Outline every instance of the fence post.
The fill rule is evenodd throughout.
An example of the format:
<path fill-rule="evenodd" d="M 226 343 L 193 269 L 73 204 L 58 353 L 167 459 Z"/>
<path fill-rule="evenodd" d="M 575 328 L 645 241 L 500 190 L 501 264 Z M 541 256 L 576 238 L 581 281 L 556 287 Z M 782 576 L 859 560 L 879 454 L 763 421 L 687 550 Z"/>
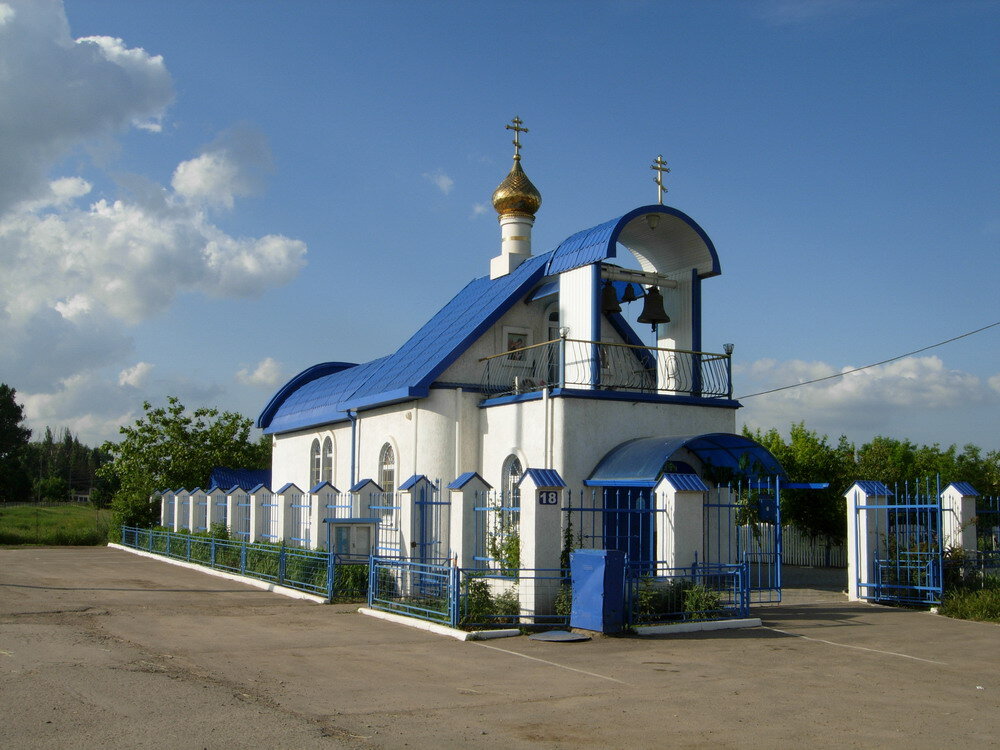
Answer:
<path fill-rule="evenodd" d="M 375 593 L 377 583 L 376 568 L 376 559 L 372 554 L 369 558 L 369 571 L 368 594 L 368 606 L 371 607 Z"/>
<path fill-rule="evenodd" d="M 334 597 L 335 585 L 335 574 L 334 553 L 332 549 L 328 549 L 327 552 L 328 556 L 327 565 L 327 593 L 328 599 L 332 602 Z"/>
<path fill-rule="evenodd" d="M 191 538 L 189 534 L 186 538 L 186 560 L 190 563 L 191 555 Z"/>
<path fill-rule="evenodd" d="M 245 575 L 246 571 L 246 567 L 247 549 L 245 540 L 241 545 L 240 567 L 240 571 L 241 575 Z"/>
<path fill-rule="evenodd" d="M 152 553 L 153 545 L 153 531 L 151 528 L 148 532 L 148 551 Z"/>
<path fill-rule="evenodd" d="M 459 623 L 460 581 L 460 569 L 457 565 L 453 565 L 450 570 L 449 581 L 449 612 L 450 626 L 457 627 Z"/>
<path fill-rule="evenodd" d="M 216 562 L 216 541 L 215 537 L 212 537 L 210 547 L 210 564 L 214 569 Z"/>
<path fill-rule="evenodd" d="M 278 579 L 279 585 L 284 583 L 286 567 L 286 550 L 283 540 L 279 550 L 279 556 Z"/>

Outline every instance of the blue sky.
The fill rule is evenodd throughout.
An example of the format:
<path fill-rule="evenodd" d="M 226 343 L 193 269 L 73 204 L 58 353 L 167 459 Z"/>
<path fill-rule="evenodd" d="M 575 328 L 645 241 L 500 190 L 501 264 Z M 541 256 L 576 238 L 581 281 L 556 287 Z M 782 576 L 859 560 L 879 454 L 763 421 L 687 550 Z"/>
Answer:
<path fill-rule="evenodd" d="M 489 195 L 509 169 L 512 146 L 504 125 L 516 114 L 525 120 L 523 167 L 544 196 L 532 236 L 536 253 L 553 248 L 566 236 L 657 199 L 648 164 L 660 153 L 671 165 L 666 202 L 689 214 L 709 233 L 719 251 L 723 275 L 705 282 L 705 348 L 734 343 L 738 396 L 881 361 L 998 321 L 998 39 L 1000 3 L 827 0 L 720 2 L 428 2 L 0 0 L 0 263 L 10 271 L 0 283 L 0 379 L 16 387 L 34 428 L 68 426 L 90 443 L 109 438 L 141 412 L 141 402 L 178 394 L 187 405 L 213 405 L 255 416 L 284 379 L 321 360 L 363 361 L 391 352 L 471 278 L 485 274 L 500 238 Z M 740 419 L 784 431 L 792 421 L 861 443 L 877 434 L 1000 449 L 1000 326 L 940 348 L 843 378 L 745 400 Z"/>

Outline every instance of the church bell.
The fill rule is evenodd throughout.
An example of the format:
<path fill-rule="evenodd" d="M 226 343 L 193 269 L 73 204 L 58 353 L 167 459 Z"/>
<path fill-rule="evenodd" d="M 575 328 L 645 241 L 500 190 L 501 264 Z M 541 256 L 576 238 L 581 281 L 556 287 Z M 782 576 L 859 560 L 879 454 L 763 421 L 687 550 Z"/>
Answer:
<path fill-rule="evenodd" d="M 614 285 L 611 281 L 606 281 L 602 289 L 601 308 L 603 314 L 616 313 L 621 312 L 621 307 L 618 301 L 616 291 Z"/>
<path fill-rule="evenodd" d="M 623 293 L 621 301 L 626 303 L 635 301 L 639 298 L 632 283 L 628 283 Z"/>
<path fill-rule="evenodd" d="M 643 309 L 640 315 L 637 319 L 637 323 L 647 323 L 652 325 L 654 329 L 657 324 L 665 323 L 669 323 L 670 319 L 664 308 L 663 298 L 657 286 L 653 285 L 649 287 L 645 296 Z"/>

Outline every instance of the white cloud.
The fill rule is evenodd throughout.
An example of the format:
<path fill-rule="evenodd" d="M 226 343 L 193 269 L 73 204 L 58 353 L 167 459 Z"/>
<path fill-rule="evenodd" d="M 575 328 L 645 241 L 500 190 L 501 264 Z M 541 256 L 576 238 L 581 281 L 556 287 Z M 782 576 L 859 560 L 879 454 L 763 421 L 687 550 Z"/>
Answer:
<path fill-rule="evenodd" d="M 263 137 L 246 126 L 228 131 L 177 167 L 169 187 L 129 175 L 127 196 L 91 197 L 92 183 L 77 174 L 52 175 L 53 168 L 71 154 L 83 162 L 96 144 L 104 148 L 126 129 L 139 128 L 156 136 L 175 91 L 163 58 L 113 37 L 95 36 L 74 40 L 59 0 L 0 0 L 0 71 L 17 71 L 17 75 L 0 75 L 0 319 L 4 379 L 18 389 L 33 427 L 66 426 L 96 441 L 115 433 L 117 425 L 134 416 L 119 405 L 171 392 L 205 404 L 218 395 L 218 387 L 157 379 L 158 392 L 150 394 L 152 363 L 135 361 L 132 327 L 166 311 L 180 294 L 198 293 L 213 297 L 251 297 L 292 280 L 305 263 L 306 244 L 275 233 L 258 237 L 232 236 L 213 222 L 207 211 L 231 208 L 237 199 L 258 192 L 272 160 Z M 103 165 L 89 163 L 80 168 L 99 171 Z M 256 376 L 266 378 L 266 366 Z"/>
<path fill-rule="evenodd" d="M 130 368 L 123 370 L 119 373 L 118 382 L 119 386 L 130 386 L 134 388 L 138 388 L 145 385 L 151 372 L 155 366 L 151 364 L 143 361 Z"/>
<path fill-rule="evenodd" d="M 264 138 L 246 127 L 225 132 L 199 156 L 179 164 L 174 173 L 171 184 L 176 194 L 194 203 L 202 203 L 209 206 L 232 208 L 236 197 L 254 194 L 260 187 L 262 174 L 271 168 L 270 153 Z"/>
<path fill-rule="evenodd" d="M 808 427 L 827 433 L 866 436 L 924 429 L 926 434 L 902 435 L 927 442 L 961 443 L 983 439 L 971 433 L 979 428 L 970 422 L 968 437 L 956 433 L 952 438 L 937 432 L 948 418 L 998 402 L 998 388 L 970 373 L 948 368 L 938 356 L 906 358 L 877 367 L 849 373 L 853 366 L 837 368 L 822 362 L 759 360 L 734 369 L 739 394 L 748 394 L 794 384 L 839 373 L 844 376 L 744 399 L 740 415 L 745 423 L 758 428 L 783 427 L 803 420 Z"/>
<path fill-rule="evenodd" d="M 272 357 L 267 357 L 258 363 L 252 371 L 248 368 L 240 369 L 236 375 L 237 381 L 243 384 L 256 386 L 273 387 L 282 382 L 284 378 L 282 365 Z"/>
<path fill-rule="evenodd" d="M 120 132 L 136 122 L 157 121 L 174 97 L 172 80 L 161 58 L 138 48 L 128 48 L 121 40 L 108 37 L 89 37 L 73 41 L 61 3 L 50 0 L 6 0 L 0 24 L 0 70 L 19 71 L 16 75 L 0 76 L 0 195 L 0 216 L 17 203 L 43 196 L 48 190 L 47 172 L 54 161 L 83 143 Z"/>
<path fill-rule="evenodd" d="M 437 187 L 445 195 L 449 194 L 453 188 L 454 184 L 454 180 L 442 171 L 441 167 L 430 173 L 424 173 L 422 176 Z"/>
<path fill-rule="evenodd" d="M 472 214 L 474 216 L 478 216 L 486 214 L 490 208 L 484 203 L 477 203 L 473 205 Z"/>
<path fill-rule="evenodd" d="M 1000 374 L 996 374 L 988 379 L 988 384 L 992 389 L 998 393 L 1000 393 Z"/>

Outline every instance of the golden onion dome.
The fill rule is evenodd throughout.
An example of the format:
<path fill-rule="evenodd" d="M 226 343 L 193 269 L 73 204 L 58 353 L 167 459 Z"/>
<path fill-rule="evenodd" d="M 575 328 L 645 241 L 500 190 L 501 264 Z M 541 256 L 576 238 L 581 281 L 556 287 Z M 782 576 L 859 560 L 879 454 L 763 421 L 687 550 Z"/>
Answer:
<path fill-rule="evenodd" d="M 512 214 L 528 215 L 533 217 L 541 205 L 541 197 L 540 193 L 521 168 L 519 156 L 516 155 L 510 172 L 494 192 L 492 198 L 493 206 L 500 216 Z"/>

